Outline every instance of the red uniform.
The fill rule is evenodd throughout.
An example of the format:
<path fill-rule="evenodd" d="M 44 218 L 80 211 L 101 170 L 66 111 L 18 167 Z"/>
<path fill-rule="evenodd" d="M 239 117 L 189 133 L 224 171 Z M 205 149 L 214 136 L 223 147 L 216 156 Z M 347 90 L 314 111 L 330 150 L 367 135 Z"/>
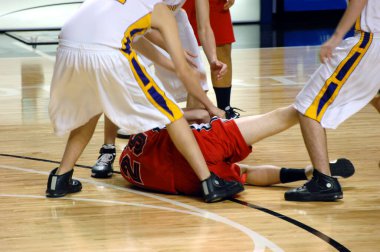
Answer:
<path fill-rule="evenodd" d="M 218 46 L 235 42 L 235 40 L 231 18 L 230 11 L 224 9 L 225 0 L 209 0 L 210 8 L 210 22 L 215 38 L 217 47 Z M 195 0 L 187 0 L 183 6 L 187 13 L 190 22 L 192 26 L 197 39 L 200 46 L 197 30 L 196 12 L 195 5 Z"/>
<path fill-rule="evenodd" d="M 162 192 L 176 194 L 200 194 L 201 190 L 200 181 L 191 167 L 185 159 L 176 148 L 169 137 L 167 130 L 163 129 L 155 129 L 132 136 L 128 144 L 125 148 L 120 158 L 120 167 L 121 173 L 126 180 L 135 185 L 141 187 Z M 208 168 L 220 177 L 226 180 L 235 180 L 244 183 L 246 178 L 240 175 L 240 167 L 234 163 L 239 162 L 248 156 L 251 151 L 251 147 L 246 144 L 234 120 L 224 120 L 215 118 L 208 124 L 191 125 L 195 137 L 205 158 Z"/>

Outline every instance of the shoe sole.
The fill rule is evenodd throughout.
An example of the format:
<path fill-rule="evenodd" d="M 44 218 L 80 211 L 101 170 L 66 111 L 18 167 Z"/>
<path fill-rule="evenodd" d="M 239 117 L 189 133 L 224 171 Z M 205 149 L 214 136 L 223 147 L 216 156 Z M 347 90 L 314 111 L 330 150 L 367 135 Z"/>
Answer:
<path fill-rule="evenodd" d="M 91 176 L 91 177 L 96 178 L 111 178 L 113 174 L 113 171 L 107 172 L 108 173 L 103 172 L 99 172 L 99 171 L 96 172 L 92 171 Z"/>
<path fill-rule="evenodd" d="M 343 193 L 332 193 L 330 194 L 320 194 L 306 195 L 302 197 L 298 196 L 294 196 L 285 194 L 285 200 L 288 201 L 300 201 L 304 202 L 311 201 L 335 201 L 343 198 Z"/>
<path fill-rule="evenodd" d="M 340 158 L 330 163 L 330 167 L 331 175 L 334 177 L 341 177 L 346 178 L 350 177 L 355 173 L 355 169 L 354 166 L 350 160 L 344 158 Z"/>
<path fill-rule="evenodd" d="M 120 134 L 118 132 L 117 137 L 118 138 L 125 139 L 129 139 L 130 137 L 130 135 L 126 135 Z"/>
<path fill-rule="evenodd" d="M 46 197 L 49 198 L 58 198 L 66 196 L 68 194 L 80 192 L 82 190 L 82 186 L 79 186 L 81 187 L 73 191 L 65 192 L 67 193 L 62 193 L 58 194 L 49 192 L 47 190 L 46 194 Z"/>

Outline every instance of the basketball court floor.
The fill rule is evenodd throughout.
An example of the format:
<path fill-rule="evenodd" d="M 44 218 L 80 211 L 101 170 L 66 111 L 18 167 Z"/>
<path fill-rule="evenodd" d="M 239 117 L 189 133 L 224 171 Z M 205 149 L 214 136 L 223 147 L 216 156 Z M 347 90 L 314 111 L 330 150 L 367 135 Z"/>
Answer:
<path fill-rule="evenodd" d="M 259 187 L 249 186 L 234 199 L 212 204 L 203 203 L 202 198 L 155 193 L 141 190 L 130 185 L 119 174 L 119 165 L 115 165 L 115 173 L 111 179 L 95 179 L 90 177 L 90 168 L 97 159 L 99 147 L 103 144 L 103 119 L 99 123 L 94 136 L 75 167 L 74 177 L 84 183 L 82 192 L 57 199 L 45 198 L 46 181 L 49 171 L 57 167 L 64 149 L 67 136 L 61 137 L 54 136 L 47 112 L 50 84 L 55 58 L 56 45 L 39 45 L 35 48 L 24 41 L 56 41 L 56 31 L 46 31 L 36 35 L 15 33 L 11 34 L 0 33 L 0 185 L 0 251 L 379 251 L 380 237 L 380 181 L 379 152 L 380 115 L 372 106 L 367 106 L 337 129 L 328 131 L 330 159 L 347 157 L 355 164 L 356 172 L 353 177 L 339 180 L 343 187 L 344 199 L 334 202 L 286 202 L 283 197 L 285 190 L 303 184 L 299 182 L 269 187 Z M 319 44 L 330 30 L 306 30 L 303 36 L 297 31 L 281 31 L 280 35 L 272 31 L 264 31 L 258 26 L 235 26 L 237 41 L 232 52 L 233 64 L 233 80 L 232 105 L 244 110 L 242 116 L 260 114 L 291 103 L 319 64 L 317 56 Z M 287 131 L 267 139 L 254 146 L 254 152 L 242 163 L 251 165 L 268 164 L 290 167 L 305 167 L 309 161 L 298 124 Z M 117 139 L 118 156 L 128 140 Z M 214 94 L 211 89 L 208 96 L 214 101 Z"/>

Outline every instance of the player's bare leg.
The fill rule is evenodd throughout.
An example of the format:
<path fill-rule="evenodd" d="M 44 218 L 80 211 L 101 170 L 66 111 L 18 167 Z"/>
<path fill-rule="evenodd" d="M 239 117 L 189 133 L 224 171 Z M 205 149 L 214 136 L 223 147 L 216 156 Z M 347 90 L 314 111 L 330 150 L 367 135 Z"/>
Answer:
<path fill-rule="evenodd" d="M 303 180 L 308 180 L 312 177 L 314 169 L 311 165 L 309 165 L 302 169 L 296 168 L 292 168 L 280 167 L 272 165 L 262 165 L 252 166 L 244 164 L 237 164 L 240 168 L 242 174 L 246 174 L 246 184 L 250 185 L 259 186 L 268 186 L 276 184 L 293 182 Z M 331 173 L 336 177 L 341 177 L 346 178 L 350 177 L 354 174 L 355 170 L 353 164 L 348 160 L 344 158 L 338 159 L 329 163 Z"/>
<path fill-rule="evenodd" d="M 219 178 L 215 174 L 211 174 L 207 166 L 203 156 L 192 132 L 188 126 L 187 122 L 182 116 L 182 118 L 168 125 L 167 128 L 168 133 L 179 152 L 183 155 L 195 172 L 198 177 L 202 182 L 202 186 L 204 197 L 206 202 L 215 202 L 232 196 L 244 190 L 243 186 L 237 182 L 226 182 Z"/>
<path fill-rule="evenodd" d="M 243 137 L 248 145 L 251 145 L 267 137 L 271 136 L 287 129 L 298 123 L 297 112 L 292 105 L 288 106 L 289 107 L 280 108 L 262 115 L 244 117 L 236 119 L 235 121 Z"/>
<path fill-rule="evenodd" d="M 86 124 L 75 129 L 70 133 L 62 159 L 61 163 L 59 167 L 51 171 L 48 182 L 46 193 L 47 197 L 60 197 L 64 196 L 68 193 L 71 193 L 80 191 L 82 187 L 80 181 L 71 179 L 73 172 L 73 167 L 87 145 L 93 134 L 98 120 L 101 115 L 97 115 L 89 120 Z"/>
<path fill-rule="evenodd" d="M 299 114 L 299 118 L 301 129 L 305 144 L 307 149 L 312 163 L 315 168 L 320 172 L 329 176 L 331 175 L 329 167 L 329 161 L 327 149 L 327 141 L 325 129 L 321 125 L 320 123 L 301 114 Z"/>
<path fill-rule="evenodd" d="M 314 168 L 313 176 L 311 180 L 301 187 L 287 191 L 285 194 L 285 199 L 293 201 L 332 201 L 343 198 L 343 195 L 340 184 L 336 178 L 331 177 L 327 148 L 327 139 L 325 130 L 320 123 L 299 113 L 299 118 L 301 129 L 305 144 Z"/>
<path fill-rule="evenodd" d="M 107 116 L 104 116 L 104 132 L 105 130 L 104 139 L 104 144 L 111 144 L 115 145 L 115 140 L 118 128 Z"/>
<path fill-rule="evenodd" d="M 380 113 L 380 95 L 377 95 L 376 97 L 371 100 L 371 103 L 376 110 Z"/>
<path fill-rule="evenodd" d="M 231 44 L 224 44 L 216 47 L 216 52 L 218 60 L 219 60 L 227 65 L 227 72 L 222 78 L 218 79 L 215 73 L 211 72 L 211 78 L 217 101 L 217 106 L 221 109 L 226 111 L 226 119 L 237 118 L 241 115 L 231 107 L 230 102 L 231 97 L 232 79 L 232 66 L 231 51 L 232 49 Z"/>

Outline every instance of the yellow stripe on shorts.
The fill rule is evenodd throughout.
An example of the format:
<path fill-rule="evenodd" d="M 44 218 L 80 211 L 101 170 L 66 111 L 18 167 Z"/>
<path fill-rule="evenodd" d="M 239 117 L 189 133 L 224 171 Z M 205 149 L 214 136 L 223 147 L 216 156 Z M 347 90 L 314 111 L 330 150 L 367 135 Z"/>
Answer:
<path fill-rule="evenodd" d="M 181 118 L 183 114 L 181 110 L 176 103 L 169 99 L 149 74 L 143 65 L 139 61 L 136 53 L 131 46 L 131 43 L 136 35 L 140 35 L 145 34 L 146 30 L 150 28 L 151 20 L 151 14 L 148 14 L 143 17 L 130 26 L 125 33 L 122 43 L 122 47 L 121 51 L 128 59 L 130 63 L 131 69 L 134 75 L 136 80 L 146 96 L 151 103 L 161 112 L 168 117 L 171 122 L 173 122 Z"/>
<path fill-rule="evenodd" d="M 346 81 L 359 63 L 367 51 L 371 43 L 373 38 L 373 33 L 361 32 L 361 37 L 358 43 L 352 48 L 350 52 L 344 60 L 339 64 L 337 68 L 334 72 L 326 81 L 324 85 L 316 96 L 313 102 L 310 106 L 306 111 L 305 116 L 306 116 L 320 122 L 326 110 L 333 102 L 337 96 L 340 90 L 346 82 Z"/>
<path fill-rule="evenodd" d="M 356 30 L 354 31 L 361 31 L 361 14 L 356 20 L 354 29 Z"/>

